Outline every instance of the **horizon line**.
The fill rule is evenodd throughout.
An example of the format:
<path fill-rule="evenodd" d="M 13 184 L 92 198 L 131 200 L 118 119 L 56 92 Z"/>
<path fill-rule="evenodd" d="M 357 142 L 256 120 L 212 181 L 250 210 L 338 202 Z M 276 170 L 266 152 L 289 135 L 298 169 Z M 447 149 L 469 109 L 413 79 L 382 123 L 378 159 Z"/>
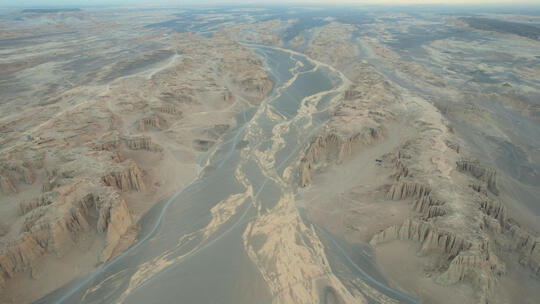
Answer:
<path fill-rule="evenodd" d="M 302 1 L 285 3 L 265 2 L 260 3 L 246 2 L 220 2 L 216 3 L 206 2 L 183 4 L 176 4 L 164 2 L 130 3 L 127 0 L 125 3 L 107 4 L 83 4 L 79 5 L 73 4 L 55 4 L 33 5 L 0 5 L 0 9 L 26 9 L 30 8 L 37 9 L 46 9 L 51 8 L 60 9 L 64 8 L 69 9 L 78 8 L 82 9 L 87 8 L 142 8 L 160 8 L 164 9 L 169 8 L 211 7 L 247 7 L 260 8 L 283 7 L 327 7 L 329 6 L 337 8 L 344 7 L 355 8 L 410 7 L 433 7 L 464 8 L 471 7 L 491 9 L 494 8 L 525 8 L 527 7 L 540 8 L 540 3 L 516 2 L 502 2 L 490 4 L 480 3 L 407 3 L 392 3 L 388 2 L 373 4 L 362 3 L 340 2 L 329 3 L 325 2 L 306 2 Z"/>

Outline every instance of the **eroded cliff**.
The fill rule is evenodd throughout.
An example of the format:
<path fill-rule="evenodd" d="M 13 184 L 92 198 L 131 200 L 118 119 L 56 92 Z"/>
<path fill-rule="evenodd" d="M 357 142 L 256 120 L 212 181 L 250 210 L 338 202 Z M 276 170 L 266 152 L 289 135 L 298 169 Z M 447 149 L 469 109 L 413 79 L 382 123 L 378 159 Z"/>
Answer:
<path fill-rule="evenodd" d="M 235 122 L 235 115 L 251 105 L 260 103 L 273 87 L 260 60 L 251 51 L 225 37 L 203 38 L 187 33 L 157 44 L 153 48 L 164 48 L 163 52 L 148 50 L 148 55 L 117 61 L 95 74 L 104 80 L 99 83 L 73 83 L 71 90 L 50 91 L 56 101 L 18 113 L 12 112 L 2 119 L 2 126 L 11 126 L 1 130 L 6 136 L 0 151 L 0 189 L 1 193 L 0 263 L 0 302 L 25 302 L 30 301 L 101 265 L 130 246 L 137 233 L 137 220 L 157 202 L 170 196 L 197 176 L 199 168 L 196 160 L 201 151 L 191 145 L 198 140 L 208 142 L 208 150 Z M 44 259 L 66 257 L 66 266 L 76 270 L 57 277 L 42 265 Z M 44 287 L 31 293 L 24 293 L 27 273 L 36 280 L 48 280 Z M 163 55 L 168 59 L 156 65 L 144 65 L 142 69 L 130 70 L 142 60 Z M 78 258 L 69 254 L 79 248 L 92 252 Z M 31 120 L 24 118 L 38 112 L 47 114 Z"/>

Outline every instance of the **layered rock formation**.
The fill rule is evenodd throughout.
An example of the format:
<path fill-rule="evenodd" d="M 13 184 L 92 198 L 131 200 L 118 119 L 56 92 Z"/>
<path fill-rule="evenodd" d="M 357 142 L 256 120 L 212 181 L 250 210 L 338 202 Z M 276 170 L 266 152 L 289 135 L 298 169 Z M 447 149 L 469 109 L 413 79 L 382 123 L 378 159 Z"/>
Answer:
<path fill-rule="evenodd" d="M 96 229 L 98 233 L 105 233 L 106 244 L 101 257 L 102 262 L 108 260 L 119 239 L 132 224 L 131 216 L 124 200 L 112 190 L 82 180 L 74 185 L 57 188 L 54 194 L 50 193 L 39 198 L 37 202 L 46 202 L 48 205 L 21 204 L 21 208 L 26 211 L 22 220 L 21 235 L 18 239 L 8 242 L 4 247 L 0 256 L 0 272 L 3 277 L 11 278 L 17 272 L 32 268 L 43 254 L 48 253 L 61 257 L 70 249 L 77 240 L 79 234 Z"/>
<path fill-rule="evenodd" d="M 148 150 L 150 151 L 156 149 L 153 144 L 153 140 L 149 137 L 143 136 L 142 137 L 130 138 L 126 138 L 125 141 L 128 148 L 134 150 Z"/>
<path fill-rule="evenodd" d="M 467 186 L 472 183 L 467 178 L 440 175 L 440 171 L 435 175 L 429 171 L 429 167 L 422 170 L 417 164 L 422 163 L 423 153 L 418 154 L 400 150 L 393 161 L 394 172 L 391 176 L 396 180 L 387 193 L 389 199 L 412 200 L 411 208 L 420 213 L 418 217 L 405 220 L 403 224 L 390 227 L 375 235 L 370 242 L 372 246 L 393 240 L 408 240 L 420 243 L 419 253 L 423 255 L 430 254 L 434 250 L 444 257 L 440 264 L 435 281 L 441 284 L 452 284 L 460 282 L 471 282 L 479 289 L 478 297 L 481 303 L 492 302 L 500 277 L 506 274 L 505 262 L 498 256 L 503 252 L 516 251 L 520 253 L 520 263 L 529 266 L 533 272 L 538 273 L 538 255 L 536 248 L 538 239 L 525 232 L 508 217 L 504 205 L 489 193 L 481 190 L 477 183 L 484 181 L 489 188 L 497 192 L 495 170 L 486 169 L 477 161 L 472 162 L 460 160 L 456 162 L 456 170 L 473 176 L 477 180 L 473 187 Z M 448 164 L 456 156 L 454 152 L 447 150 L 453 156 L 445 160 Z M 516 241 L 516 234 L 521 235 L 520 241 Z"/>
<path fill-rule="evenodd" d="M 233 116 L 252 104 L 259 104 L 273 87 L 261 62 L 251 51 L 230 40 L 217 36 L 211 39 L 186 34 L 151 44 L 146 55 L 131 57 L 116 61 L 96 72 L 93 77 L 101 79 L 99 83 L 74 82 L 71 89 L 55 91 L 51 88 L 49 94 L 57 101 L 16 112 L 6 104 L 0 105 L 7 115 L 2 119 L 0 131 L 3 139 L 0 151 L 0 223 L 0 290 L 5 283 L 12 288 L 0 291 L 0 302 L 23 302 L 33 300 L 57 287 L 53 284 L 26 297 L 19 289 L 19 272 L 35 273 L 44 258 L 69 256 L 76 248 L 91 248 L 97 255 L 66 261 L 66 267 L 77 267 L 79 263 L 90 266 L 58 279 L 51 273 L 41 273 L 39 279 L 62 284 L 93 269 L 128 247 L 135 236 L 125 237 L 126 233 L 134 234 L 136 221 L 156 202 L 174 194 L 180 185 L 189 183 L 198 173 L 197 157 L 200 152 L 192 147 L 193 140 L 207 140 L 210 148 L 235 122 Z"/>
<path fill-rule="evenodd" d="M 498 193 L 497 182 L 497 172 L 495 169 L 483 167 L 478 160 L 462 159 L 456 162 L 457 166 L 457 169 L 463 172 L 469 172 L 473 176 L 481 181 L 485 182 L 487 184 L 487 188 L 496 194 Z"/>
<path fill-rule="evenodd" d="M 138 128 L 140 131 L 159 130 L 164 126 L 164 119 L 157 115 L 152 116 L 140 119 L 138 123 Z M 161 111 L 165 110 L 164 112 L 166 113 L 175 114 L 174 109 L 174 108 L 170 109 L 166 108 L 162 109 L 158 109 Z M 169 112 L 166 111 L 168 110 Z"/>
<path fill-rule="evenodd" d="M 342 136 L 340 133 L 341 130 L 333 130 L 327 129 L 326 134 L 315 137 L 312 141 L 299 165 L 300 185 L 304 187 L 308 186 L 310 182 L 313 170 L 322 165 L 324 166 L 330 164 L 342 161 L 353 155 L 354 150 L 367 143 L 371 143 L 382 137 L 383 131 L 381 127 L 365 127 L 359 126 L 358 131 L 349 136 Z"/>
<path fill-rule="evenodd" d="M 139 169 L 135 163 L 131 163 L 127 168 L 119 168 L 120 170 L 115 170 L 111 172 L 107 175 L 102 178 L 102 180 L 106 186 L 111 186 L 115 187 L 121 191 L 135 190 L 136 191 L 143 191 L 145 188 L 144 183 L 142 179 L 142 174 Z"/>
<path fill-rule="evenodd" d="M 39 208 L 37 207 L 47 206 L 53 203 L 54 202 L 58 199 L 59 193 L 55 191 L 49 191 L 42 194 L 37 198 L 29 200 L 25 200 L 21 201 L 19 205 L 21 213 L 21 214 L 25 214 L 34 209 Z"/>
<path fill-rule="evenodd" d="M 345 130 L 349 122 L 341 122 L 343 127 L 326 128 L 314 139 L 306 150 L 299 166 L 299 182 L 302 187 L 308 185 L 316 171 L 326 163 L 345 162 L 356 154 L 361 155 L 363 147 L 377 147 L 390 133 L 389 126 L 396 121 L 400 130 L 407 130 L 398 147 L 379 157 L 381 163 L 379 173 L 386 175 L 386 183 L 383 177 L 372 178 L 381 181 L 376 190 L 385 192 L 384 199 L 409 203 L 411 215 L 400 224 L 393 224 L 372 236 L 370 244 L 375 247 L 384 242 L 403 240 L 418 244 L 418 256 L 434 258 L 436 262 L 426 270 L 436 283 L 443 285 L 470 284 L 477 292 L 476 303 L 490 303 L 499 301 L 498 294 L 503 277 L 507 276 L 508 269 L 507 264 L 516 261 L 528 268 L 532 276 L 538 276 L 538 237 L 511 219 L 498 183 L 497 171 L 474 159 L 463 157 L 463 147 L 443 114 L 448 112 L 451 102 L 445 99 L 446 109 L 436 100 L 432 100 L 438 109 L 423 98 L 411 96 L 415 84 L 421 83 L 422 89 L 417 92 L 429 91 L 428 97 L 443 95 L 452 90 L 444 80 L 418 63 L 405 60 L 388 46 L 383 44 L 376 38 L 361 37 L 352 38 L 350 25 L 334 23 L 321 28 L 307 52 L 312 56 L 337 67 L 354 83 L 343 95 L 344 104 L 354 105 L 354 115 L 370 110 L 369 115 L 362 117 L 364 124 L 368 118 L 377 123 L 382 135 L 378 140 L 361 141 L 352 150 L 348 144 L 355 137 Z M 361 52 L 366 59 L 378 66 L 375 70 L 367 61 L 355 59 L 354 50 Z M 337 51 L 341 45 L 347 45 L 350 52 Z M 469 112 L 479 117 L 479 105 Z M 377 102 L 365 102 L 371 96 L 377 96 Z M 373 200 L 372 192 L 364 193 L 368 200 Z M 340 111 L 336 111 L 329 125 L 336 120 Z M 335 49 L 331 56 L 324 52 L 329 49 Z M 377 70 L 383 71 L 388 78 L 381 76 Z M 387 92 L 384 99 L 379 92 Z M 384 103 L 383 107 L 378 108 L 378 103 Z M 357 185 L 362 188 L 375 186 Z M 355 197 L 350 196 L 361 201 L 363 197 Z"/>
<path fill-rule="evenodd" d="M 347 73 L 353 83 L 342 95 L 343 101 L 334 109 L 332 117 L 321 132 L 311 140 L 303 155 L 298 167 L 300 185 L 305 188 L 310 182 L 312 172 L 319 167 L 334 163 L 344 162 L 365 146 L 371 145 L 382 139 L 387 131 L 386 127 L 394 118 L 396 101 L 400 99 L 395 89 L 370 65 L 361 62 L 353 63 L 353 69 Z"/>

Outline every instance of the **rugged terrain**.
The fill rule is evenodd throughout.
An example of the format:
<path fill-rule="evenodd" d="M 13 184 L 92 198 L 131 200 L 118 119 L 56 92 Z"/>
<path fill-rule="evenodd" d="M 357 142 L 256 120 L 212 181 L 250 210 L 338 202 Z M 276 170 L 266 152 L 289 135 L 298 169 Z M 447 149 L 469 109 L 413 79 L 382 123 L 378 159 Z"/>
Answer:
<path fill-rule="evenodd" d="M 254 303 L 535 303 L 540 294 L 539 204 L 539 55 L 540 19 L 537 15 L 472 13 L 463 15 L 449 11 L 382 12 L 374 9 L 196 8 L 183 10 L 35 10 L 5 12 L 0 19 L 7 29 L 0 34 L 0 113 L 0 302 L 76 303 L 113 302 L 144 303 L 162 301 Z"/>
<path fill-rule="evenodd" d="M 510 141 L 504 122 L 497 121 L 499 113 L 480 105 L 472 105 L 476 110 L 466 109 L 473 103 L 463 96 L 461 83 L 457 84 L 445 74 L 436 75 L 439 70 L 402 57 L 376 39 L 360 37 L 352 40 L 350 25 L 332 23 L 322 28 L 305 53 L 340 68 L 354 84 L 346 93 L 343 101 L 323 133 L 313 140 L 300 164 L 300 184 L 306 197 L 301 203 L 313 220 L 352 243 L 369 243 L 374 249 L 375 258 L 391 284 L 426 302 L 505 303 L 533 303 L 538 296 L 537 292 L 540 258 L 538 231 L 537 199 L 527 199 L 527 194 L 536 197 L 538 179 L 533 146 L 525 153 L 527 159 L 518 165 L 529 172 L 519 174 L 520 185 L 513 177 L 516 168 L 508 168 L 506 156 L 497 156 L 496 150 L 479 160 L 473 157 L 482 154 L 490 149 L 471 147 L 471 134 L 461 134 L 478 129 L 475 141 L 504 141 L 509 145 L 517 144 L 522 135 Z M 509 99 L 495 93 L 486 96 L 481 85 L 474 83 L 477 98 Z M 514 96 L 513 101 L 520 94 L 538 94 L 537 88 L 533 85 Z M 520 196 L 515 195 L 515 184 L 528 189 Z M 489 122 L 499 134 L 489 134 L 485 127 Z M 491 167 L 490 156 L 499 159 L 498 168 Z M 539 42 L 530 40 L 521 42 L 533 48 Z M 527 118 L 537 119 L 536 114 L 520 112 Z M 535 63 L 532 53 L 519 53 Z M 444 53 L 453 53 L 453 47 L 446 44 Z M 334 192 L 320 191 L 329 183 Z M 455 125 L 466 121 L 467 131 Z M 516 292 L 516 280 L 521 282 L 521 292 Z M 539 106 L 529 99 L 528 109 Z M 519 111 L 506 100 L 505 107 Z M 504 36 L 496 38 L 521 40 L 521 38 Z M 522 85 L 503 82 L 506 87 Z M 518 72 L 521 78 L 533 75 Z M 472 112 L 482 118 L 471 119 Z M 431 44 L 442 45 L 445 39 Z M 517 56 L 511 51 L 504 56 Z"/>
<path fill-rule="evenodd" d="M 85 43 L 93 43 L 90 36 L 83 41 L 74 33 L 69 42 L 52 38 L 42 43 L 9 47 L 9 42 L 4 44 L 2 74 L 8 76 L 2 85 L 2 149 L 0 153 L 1 217 L 0 270 L 3 295 L 17 302 L 29 300 L 94 269 L 131 245 L 137 234 L 137 220 L 156 203 L 172 195 L 177 189 L 190 182 L 198 173 L 197 157 L 209 150 L 225 131 L 235 125 L 234 115 L 252 104 L 259 104 L 272 87 L 259 59 L 235 42 L 218 38 L 210 39 L 178 34 L 163 38 L 143 28 L 135 39 L 141 41 L 136 52 L 131 51 L 132 41 L 117 42 L 115 51 L 126 55 L 108 60 L 110 49 L 97 47 L 96 51 L 86 50 Z M 71 68 L 82 69 L 77 60 L 88 60 L 87 55 L 77 55 L 85 59 L 73 59 L 71 54 L 85 51 L 94 53 L 93 71 L 83 70 L 88 76 L 73 72 Z M 85 24 L 84 30 L 99 38 L 106 25 Z M 43 92 L 37 87 L 44 85 L 44 81 L 55 81 L 54 85 Z M 72 44 L 81 44 L 69 54 L 59 54 Z M 121 26 L 106 39 L 115 39 L 113 35 L 122 35 Z M 35 87 L 19 93 L 16 88 Z M 85 19 L 93 16 L 77 12 Z M 58 267 L 68 269 L 57 272 Z M 28 286 L 34 291 L 28 294 Z M 13 34 L 7 30 L 3 35 Z"/>

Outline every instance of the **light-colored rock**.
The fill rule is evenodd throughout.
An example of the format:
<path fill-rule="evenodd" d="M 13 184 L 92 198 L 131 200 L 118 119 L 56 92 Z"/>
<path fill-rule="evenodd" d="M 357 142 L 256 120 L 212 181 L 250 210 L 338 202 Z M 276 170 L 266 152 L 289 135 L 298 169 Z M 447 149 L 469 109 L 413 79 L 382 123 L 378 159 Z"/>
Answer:
<path fill-rule="evenodd" d="M 419 183 L 411 182 L 399 182 L 392 185 L 390 189 L 387 194 L 387 197 L 394 200 L 403 199 L 413 198 L 418 199 L 428 195 L 431 193 L 431 189 L 429 187 Z"/>
<path fill-rule="evenodd" d="M 103 251 L 101 260 L 106 262 L 121 237 L 133 223 L 125 201 L 114 191 L 103 188 L 101 186 L 81 183 L 77 185 L 61 189 L 62 193 L 47 195 L 42 199 L 57 199 L 47 205 L 43 205 L 29 211 L 25 215 L 24 223 L 22 227 L 22 237 L 8 243 L 0 251 L 0 269 L 5 278 L 13 277 L 16 273 L 33 267 L 39 260 L 43 254 L 48 253 L 61 257 L 75 244 L 80 233 L 87 232 L 94 228 L 100 233 L 105 233 L 106 246 Z"/>
<path fill-rule="evenodd" d="M 134 150 L 154 150 L 155 148 L 151 137 L 141 136 L 143 137 L 131 138 L 126 138 L 125 142 L 128 148 Z"/>
<path fill-rule="evenodd" d="M 135 190 L 136 191 L 144 191 L 145 187 L 142 177 L 142 173 L 134 162 L 132 162 L 125 168 L 117 168 L 120 170 L 115 170 L 111 172 L 107 175 L 102 178 L 105 185 L 115 187 L 121 191 Z"/>
<path fill-rule="evenodd" d="M 464 172 L 468 172 L 476 178 L 487 183 L 487 188 L 496 194 L 498 193 L 497 180 L 497 172 L 495 169 L 483 167 L 478 160 L 462 159 L 456 162 L 458 170 Z"/>
<path fill-rule="evenodd" d="M 25 200 L 21 201 L 19 205 L 21 213 L 21 214 L 25 214 L 36 208 L 49 205 L 56 201 L 58 199 L 59 193 L 57 192 L 46 192 L 42 194 L 41 194 L 38 198 L 29 200 Z"/>
<path fill-rule="evenodd" d="M 126 233 L 136 234 L 135 222 L 157 202 L 175 193 L 180 185 L 187 183 L 197 176 L 196 159 L 199 153 L 190 146 L 196 138 L 216 142 L 235 123 L 234 116 L 249 106 L 261 103 L 273 87 L 262 63 L 249 49 L 220 35 L 209 39 L 187 33 L 173 35 L 174 39 L 150 36 L 140 43 L 147 45 L 120 59 L 97 63 L 92 78 L 87 80 L 84 72 L 70 78 L 70 87 L 52 87 L 41 93 L 43 81 L 32 69 L 22 70 L 37 87 L 25 97 L 17 96 L 17 102 L 0 104 L 3 116 L 0 125 L 0 204 L 10 212 L 0 215 L 0 221 L 8 223 L 7 229 L 0 230 L 0 282 L 19 281 L 18 273 L 29 270 L 34 274 L 43 268 L 43 256 L 71 257 L 66 261 L 67 267 L 83 266 L 57 280 L 52 273 L 43 273 L 37 280 L 49 279 L 51 284 L 63 284 L 98 267 L 94 261 L 105 262 L 129 247 L 135 237 L 126 237 Z M 140 64 L 139 59 L 155 59 L 160 53 L 173 56 L 152 65 Z M 110 48 L 95 47 L 95 59 L 107 57 Z M 20 290 L 0 290 L 0 303 L 5 295 L 18 297 Z M 90 247 L 89 254 L 73 258 L 73 253 Z M 27 297 L 33 300 L 51 290 L 40 290 Z M 140 65 L 141 69 L 132 75 L 131 67 Z M 195 130 L 209 130 L 203 134 L 195 134 Z M 127 46 L 115 45 L 116 51 Z M 23 111 L 13 111 L 14 105 Z M 156 45 L 163 51 L 155 51 Z"/>

